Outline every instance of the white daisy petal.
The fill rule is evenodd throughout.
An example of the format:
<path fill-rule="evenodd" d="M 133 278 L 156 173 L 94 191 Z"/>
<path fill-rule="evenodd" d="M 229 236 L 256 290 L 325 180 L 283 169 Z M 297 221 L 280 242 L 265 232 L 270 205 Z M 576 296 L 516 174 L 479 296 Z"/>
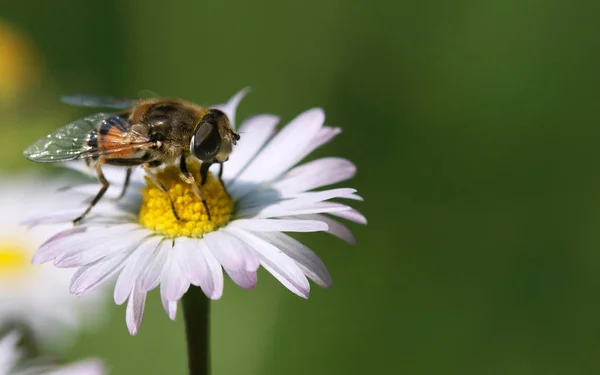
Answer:
<path fill-rule="evenodd" d="M 231 185 L 231 194 L 238 197 L 243 195 L 252 190 L 252 183 L 271 180 L 283 173 L 300 160 L 305 149 L 310 141 L 317 135 L 323 124 L 325 117 L 323 110 L 319 108 L 315 108 L 307 111 L 299 115 L 293 120 L 276 135 L 273 138 L 239 176 L 237 180 Z"/>
<path fill-rule="evenodd" d="M 286 204 L 273 205 L 262 209 L 258 212 L 248 211 L 240 211 L 240 216 L 263 218 L 288 217 L 290 216 L 321 213 L 333 213 L 333 212 L 349 210 L 350 207 L 328 202 L 320 202 L 301 206 L 295 205 L 289 208 Z"/>
<path fill-rule="evenodd" d="M 315 160 L 297 167 L 291 170 L 278 181 L 274 183 L 272 187 L 281 193 L 282 198 L 290 197 L 298 193 L 333 184 L 352 178 L 356 172 L 356 167 L 348 160 L 341 158 L 330 157 Z"/>
<path fill-rule="evenodd" d="M 70 287 L 70 293 L 81 296 L 92 290 L 102 282 L 123 268 L 125 264 L 124 261 L 129 255 L 131 250 L 123 254 L 114 256 L 108 260 L 104 260 L 89 264 L 77 270 L 72 279 Z"/>
<path fill-rule="evenodd" d="M 30 228 L 32 228 L 44 224 L 46 225 L 51 224 L 63 224 L 72 220 L 79 216 L 83 211 L 79 208 L 72 208 L 54 212 L 50 214 L 39 216 L 31 217 L 23 221 L 22 224 Z"/>
<path fill-rule="evenodd" d="M 51 237 L 42 244 L 36 253 L 32 258 L 32 264 L 41 264 L 52 260 L 64 251 L 64 246 L 69 246 L 68 243 L 78 240 L 72 238 L 76 235 L 84 232 L 88 229 L 84 227 L 76 227 L 61 231 Z M 55 242 L 60 239 L 65 239 L 66 241 L 57 246 Z"/>
<path fill-rule="evenodd" d="M 161 237 L 155 236 L 146 239 L 130 256 L 127 263 L 121 272 L 117 280 L 114 291 L 114 299 L 116 304 L 120 305 L 125 302 L 125 301 L 130 294 L 135 284 L 136 279 L 141 275 L 152 256 L 161 242 Z"/>
<path fill-rule="evenodd" d="M 213 107 L 222 111 L 227 115 L 230 121 L 235 129 L 236 119 L 236 114 L 237 108 L 242 99 L 250 92 L 250 88 L 246 87 L 233 96 L 227 103 L 213 106 Z"/>
<path fill-rule="evenodd" d="M 291 291 L 301 297 L 307 298 L 310 290 L 310 286 L 303 272 L 293 260 L 279 249 L 268 242 L 247 231 L 236 229 L 230 229 L 233 233 L 253 247 L 261 255 L 261 263 L 265 269 L 269 272 Z"/>
<path fill-rule="evenodd" d="M 146 298 L 146 293 L 137 291 L 135 287 L 134 287 L 130 295 L 126 311 L 126 323 L 129 331 L 132 336 L 137 334 L 139 330 L 142 321 Z"/>
<path fill-rule="evenodd" d="M 341 133 L 341 128 L 327 126 L 323 126 L 316 135 L 311 142 L 309 142 L 307 146 L 301 154 L 301 159 L 302 159 L 311 153 L 318 148 L 325 144 L 329 142 L 337 135 Z"/>
<path fill-rule="evenodd" d="M 161 278 L 162 281 L 161 286 L 161 294 L 169 301 L 178 301 L 185 293 L 189 289 L 190 284 L 184 276 L 179 268 L 178 259 L 182 250 L 176 247 L 168 250 L 168 258 L 163 269 L 163 274 Z"/>
<path fill-rule="evenodd" d="M 177 302 L 175 301 L 169 301 L 169 310 L 168 315 L 171 320 L 175 320 L 177 312 Z"/>
<path fill-rule="evenodd" d="M 367 221 L 366 217 L 356 210 L 352 208 L 350 210 L 346 210 L 334 212 L 330 213 L 333 215 L 356 223 L 366 225 Z"/>
<path fill-rule="evenodd" d="M 223 275 L 221 266 L 211 252 L 204 241 L 200 241 L 199 244 L 199 248 L 203 257 L 204 257 L 206 267 L 206 271 L 200 281 L 200 286 L 208 298 L 215 300 L 221 298 L 223 290 Z"/>
<path fill-rule="evenodd" d="M 257 281 L 257 275 L 256 271 L 237 270 L 233 270 L 225 269 L 230 278 L 239 286 L 245 289 L 251 289 L 255 288 Z"/>
<path fill-rule="evenodd" d="M 193 239 L 186 237 L 178 237 L 175 246 L 179 247 L 182 251 L 178 259 L 179 266 L 184 276 L 192 285 L 200 286 L 201 282 L 205 276 L 204 275 L 208 270 L 205 260 L 201 253 L 199 242 L 199 240 Z"/>
<path fill-rule="evenodd" d="M 276 232 L 263 232 L 261 233 L 255 233 L 255 235 L 267 241 L 275 246 L 296 262 L 304 274 L 318 285 L 327 288 L 332 287 L 332 282 L 330 274 L 321 259 L 312 251 L 300 242 L 285 234 Z"/>
<path fill-rule="evenodd" d="M 175 245 L 181 247 L 182 252 L 178 258 L 178 263 L 183 275 L 192 284 L 196 286 L 200 286 L 209 299 L 218 299 L 221 297 L 223 288 L 223 276 L 221 266 L 203 241 L 184 237 L 178 237 Z"/>
<path fill-rule="evenodd" d="M 355 194 L 351 194 L 342 198 L 347 199 L 349 199 L 359 201 L 364 201 L 364 198 L 362 196 Z"/>
<path fill-rule="evenodd" d="M 299 220 L 277 219 L 239 219 L 230 223 L 228 227 L 242 229 L 252 231 L 270 231 L 293 232 L 304 232 L 327 231 L 327 224 L 319 221 L 309 220 Z"/>
<path fill-rule="evenodd" d="M 290 216 L 285 212 L 295 210 L 314 210 L 318 205 L 313 204 L 335 198 L 345 198 L 353 194 L 357 190 L 348 188 L 341 188 L 315 192 L 305 192 L 292 199 L 283 200 L 265 196 L 269 192 L 263 193 L 258 193 L 252 194 L 259 197 L 252 202 L 245 200 L 240 206 L 238 213 L 238 217 L 253 217 L 259 215 L 262 217 L 270 217 L 279 215 L 280 212 L 282 216 Z M 338 204 L 339 210 L 344 210 Z M 327 204 L 321 206 L 326 209 Z"/>
<path fill-rule="evenodd" d="M 133 243 L 139 243 L 147 235 L 145 231 L 140 230 L 139 227 L 123 225 L 106 229 L 95 238 L 98 242 L 87 243 L 85 248 L 80 243 L 71 249 L 63 252 L 54 259 L 54 266 L 63 268 L 82 267 L 104 257 L 109 257 L 123 251 Z M 124 241 L 120 236 L 126 232 L 128 235 L 128 241 Z M 91 231 L 87 235 L 88 241 L 91 241 Z M 134 228 L 139 230 L 134 231 L 130 230 Z"/>
<path fill-rule="evenodd" d="M 165 239 L 158 246 L 154 251 L 147 264 L 144 271 L 137 280 L 136 287 L 140 292 L 147 292 L 157 287 L 161 280 L 161 276 L 163 268 L 165 265 L 169 251 L 171 251 L 173 246 L 172 241 Z"/>
<path fill-rule="evenodd" d="M 273 197 L 267 197 L 268 191 L 262 194 L 258 192 L 254 194 L 255 198 L 252 202 L 248 200 L 244 200 L 239 209 L 238 217 L 252 217 L 267 210 L 269 215 L 274 216 L 268 210 L 279 212 L 293 209 L 302 208 L 300 209 L 315 207 L 315 203 L 321 202 L 336 198 L 345 198 L 350 196 L 357 191 L 348 187 L 315 192 L 306 192 L 298 194 L 295 198 L 283 200 L 279 198 L 274 200 Z M 334 202 L 327 202 L 328 204 Z"/>
<path fill-rule="evenodd" d="M 169 301 L 164 294 L 161 288 L 161 301 L 164 309 L 168 316 L 171 320 L 175 320 L 177 311 L 177 302 L 175 301 Z"/>
<path fill-rule="evenodd" d="M 291 206 L 295 205 L 299 206 L 315 202 L 320 202 L 331 199 L 338 198 L 344 198 L 356 192 L 356 189 L 348 188 L 340 188 L 336 189 L 331 189 L 323 191 L 313 192 L 306 192 L 299 194 L 296 198 L 285 201 L 281 203 Z"/>
<path fill-rule="evenodd" d="M 240 139 L 235 147 L 235 152 L 231 154 L 230 158 L 224 166 L 223 177 L 224 180 L 230 180 L 236 178 L 241 171 L 256 154 L 264 144 L 273 134 L 276 126 L 279 121 L 279 117 L 272 115 L 258 115 L 248 119 L 241 124 L 239 131 Z"/>
<path fill-rule="evenodd" d="M 329 233 L 351 244 L 355 244 L 356 242 L 355 238 L 349 229 L 345 226 L 339 222 L 325 215 L 314 214 L 312 215 L 303 215 L 303 218 L 312 220 L 316 220 L 325 222 L 329 227 L 327 231 Z"/>
<path fill-rule="evenodd" d="M 203 237 L 208 247 L 217 260 L 224 268 L 232 270 L 240 270 L 244 269 L 250 271 L 254 271 L 259 267 L 260 261 L 256 253 L 247 244 L 225 231 L 222 230 L 217 232 L 208 233 Z"/>

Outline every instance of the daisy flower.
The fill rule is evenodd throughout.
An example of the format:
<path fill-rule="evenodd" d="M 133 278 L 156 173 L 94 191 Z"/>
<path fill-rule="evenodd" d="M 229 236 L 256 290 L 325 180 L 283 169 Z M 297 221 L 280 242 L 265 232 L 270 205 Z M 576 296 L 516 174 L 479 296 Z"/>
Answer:
<path fill-rule="evenodd" d="M 257 269 L 262 266 L 294 294 L 307 299 L 310 288 L 308 278 L 321 287 L 331 287 L 332 280 L 325 266 L 312 250 L 283 232 L 328 232 L 349 242 L 354 242 L 353 235 L 337 218 L 363 224 L 367 221 L 359 212 L 344 203 L 330 201 L 334 199 L 362 200 L 352 188 L 339 188 L 315 191 L 319 188 L 346 180 L 354 176 L 356 169 L 352 163 L 342 158 L 326 157 L 296 166 L 302 159 L 340 133 L 340 129 L 324 125 L 325 115 L 322 109 L 316 108 L 302 113 L 277 132 L 278 117 L 273 115 L 258 115 L 245 120 L 238 129 L 241 138 L 224 167 L 223 180 L 227 190 L 212 174 L 202 188 L 211 216 L 210 221 L 202 204 L 187 185 L 180 180 L 178 167 L 168 166 L 156 171 L 160 181 L 166 186 L 181 220 L 175 218 L 167 196 L 138 170 L 132 177 L 131 187 L 117 205 L 106 199 L 100 202 L 79 226 L 58 233 L 41 246 L 33 259 L 36 264 L 52 261 L 56 267 L 78 268 L 69 290 L 76 295 L 84 295 L 112 276 L 118 274 L 113 297 L 117 305 L 128 301 L 125 320 L 132 336 L 137 333 L 141 323 L 147 293 L 160 285 L 160 294 L 164 309 L 171 319 L 175 319 L 177 303 L 192 285 L 199 286 L 210 300 L 220 298 L 223 291 L 223 270 L 242 288 L 253 289 L 257 281 Z M 81 209 L 57 212 L 30 220 L 30 224 L 68 222 L 81 213 Z M 103 172 L 111 183 L 112 196 L 116 197 L 121 190 L 124 173 L 122 169 L 106 167 Z M 246 92 L 242 91 L 225 104 L 217 107 L 224 111 L 234 124 L 237 106 Z M 97 191 L 97 184 L 73 187 L 73 191 L 92 197 Z M 190 163 L 189 168 L 199 182 L 199 163 Z M 79 162 L 74 168 L 86 170 Z"/>
<path fill-rule="evenodd" d="M 48 236 L 69 227 L 66 223 L 39 227 L 29 231 L 21 225 L 21 220 L 44 211 L 73 206 L 72 200 L 64 195 L 54 193 L 58 186 L 49 181 L 33 177 L 19 178 L 3 176 L 0 190 L 0 328 L 16 327 L 23 328 L 36 341 L 54 347 L 58 344 L 66 344 L 71 333 L 83 323 L 97 320 L 100 316 L 101 294 L 75 300 L 68 292 L 67 288 L 74 271 L 58 269 L 49 265 L 34 268 L 31 264 L 31 257 Z"/>
<path fill-rule="evenodd" d="M 0 375 L 99 375 L 104 374 L 104 367 L 100 361 L 96 360 L 88 360 L 65 366 L 56 366 L 28 364 L 27 361 L 23 361 L 23 353 L 19 350 L 18 345 L 20 338 L 19 333 L 12 332 L 0 339 Z"/>

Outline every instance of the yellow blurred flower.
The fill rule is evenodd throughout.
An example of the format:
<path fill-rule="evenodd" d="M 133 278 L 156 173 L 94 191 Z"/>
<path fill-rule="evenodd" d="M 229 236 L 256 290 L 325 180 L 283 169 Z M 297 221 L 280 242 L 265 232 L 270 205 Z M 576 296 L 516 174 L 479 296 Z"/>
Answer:
<path fill-rule="evenodd" d="M 26 92 L 37 79 L 39 75 L 39 55 L 35 46 L 25 35 L 15 28 L 0 19 L 0 102 L 4 103 L 13 101 L 17 99 Z"/>

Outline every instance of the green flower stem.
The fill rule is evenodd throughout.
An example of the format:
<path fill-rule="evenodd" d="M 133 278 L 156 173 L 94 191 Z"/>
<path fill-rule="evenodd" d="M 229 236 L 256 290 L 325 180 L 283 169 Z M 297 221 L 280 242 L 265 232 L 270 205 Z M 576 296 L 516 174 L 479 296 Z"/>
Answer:
<path fill-rule="evenodd" d="M 200 288 L 192 286 L 184 296 L 182 300 L 187 344 L 189 375 L 210 375 L 210 370 L 209 330 L 210 329 L 209 312 L 209 301 Z"/>

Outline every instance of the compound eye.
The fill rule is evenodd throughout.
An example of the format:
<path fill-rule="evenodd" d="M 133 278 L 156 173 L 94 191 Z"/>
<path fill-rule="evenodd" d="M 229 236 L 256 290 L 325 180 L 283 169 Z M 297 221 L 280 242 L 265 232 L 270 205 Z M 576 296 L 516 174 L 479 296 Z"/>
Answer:
<path fill-rule="evenodd" d="M 221 143 L 221 137 L 217 127 L 209 122 L 202 122 L 198 127 L 192 141 L 192 151 L 197 158 L 202 161 L 211 161 L 218 154 Z"/>

